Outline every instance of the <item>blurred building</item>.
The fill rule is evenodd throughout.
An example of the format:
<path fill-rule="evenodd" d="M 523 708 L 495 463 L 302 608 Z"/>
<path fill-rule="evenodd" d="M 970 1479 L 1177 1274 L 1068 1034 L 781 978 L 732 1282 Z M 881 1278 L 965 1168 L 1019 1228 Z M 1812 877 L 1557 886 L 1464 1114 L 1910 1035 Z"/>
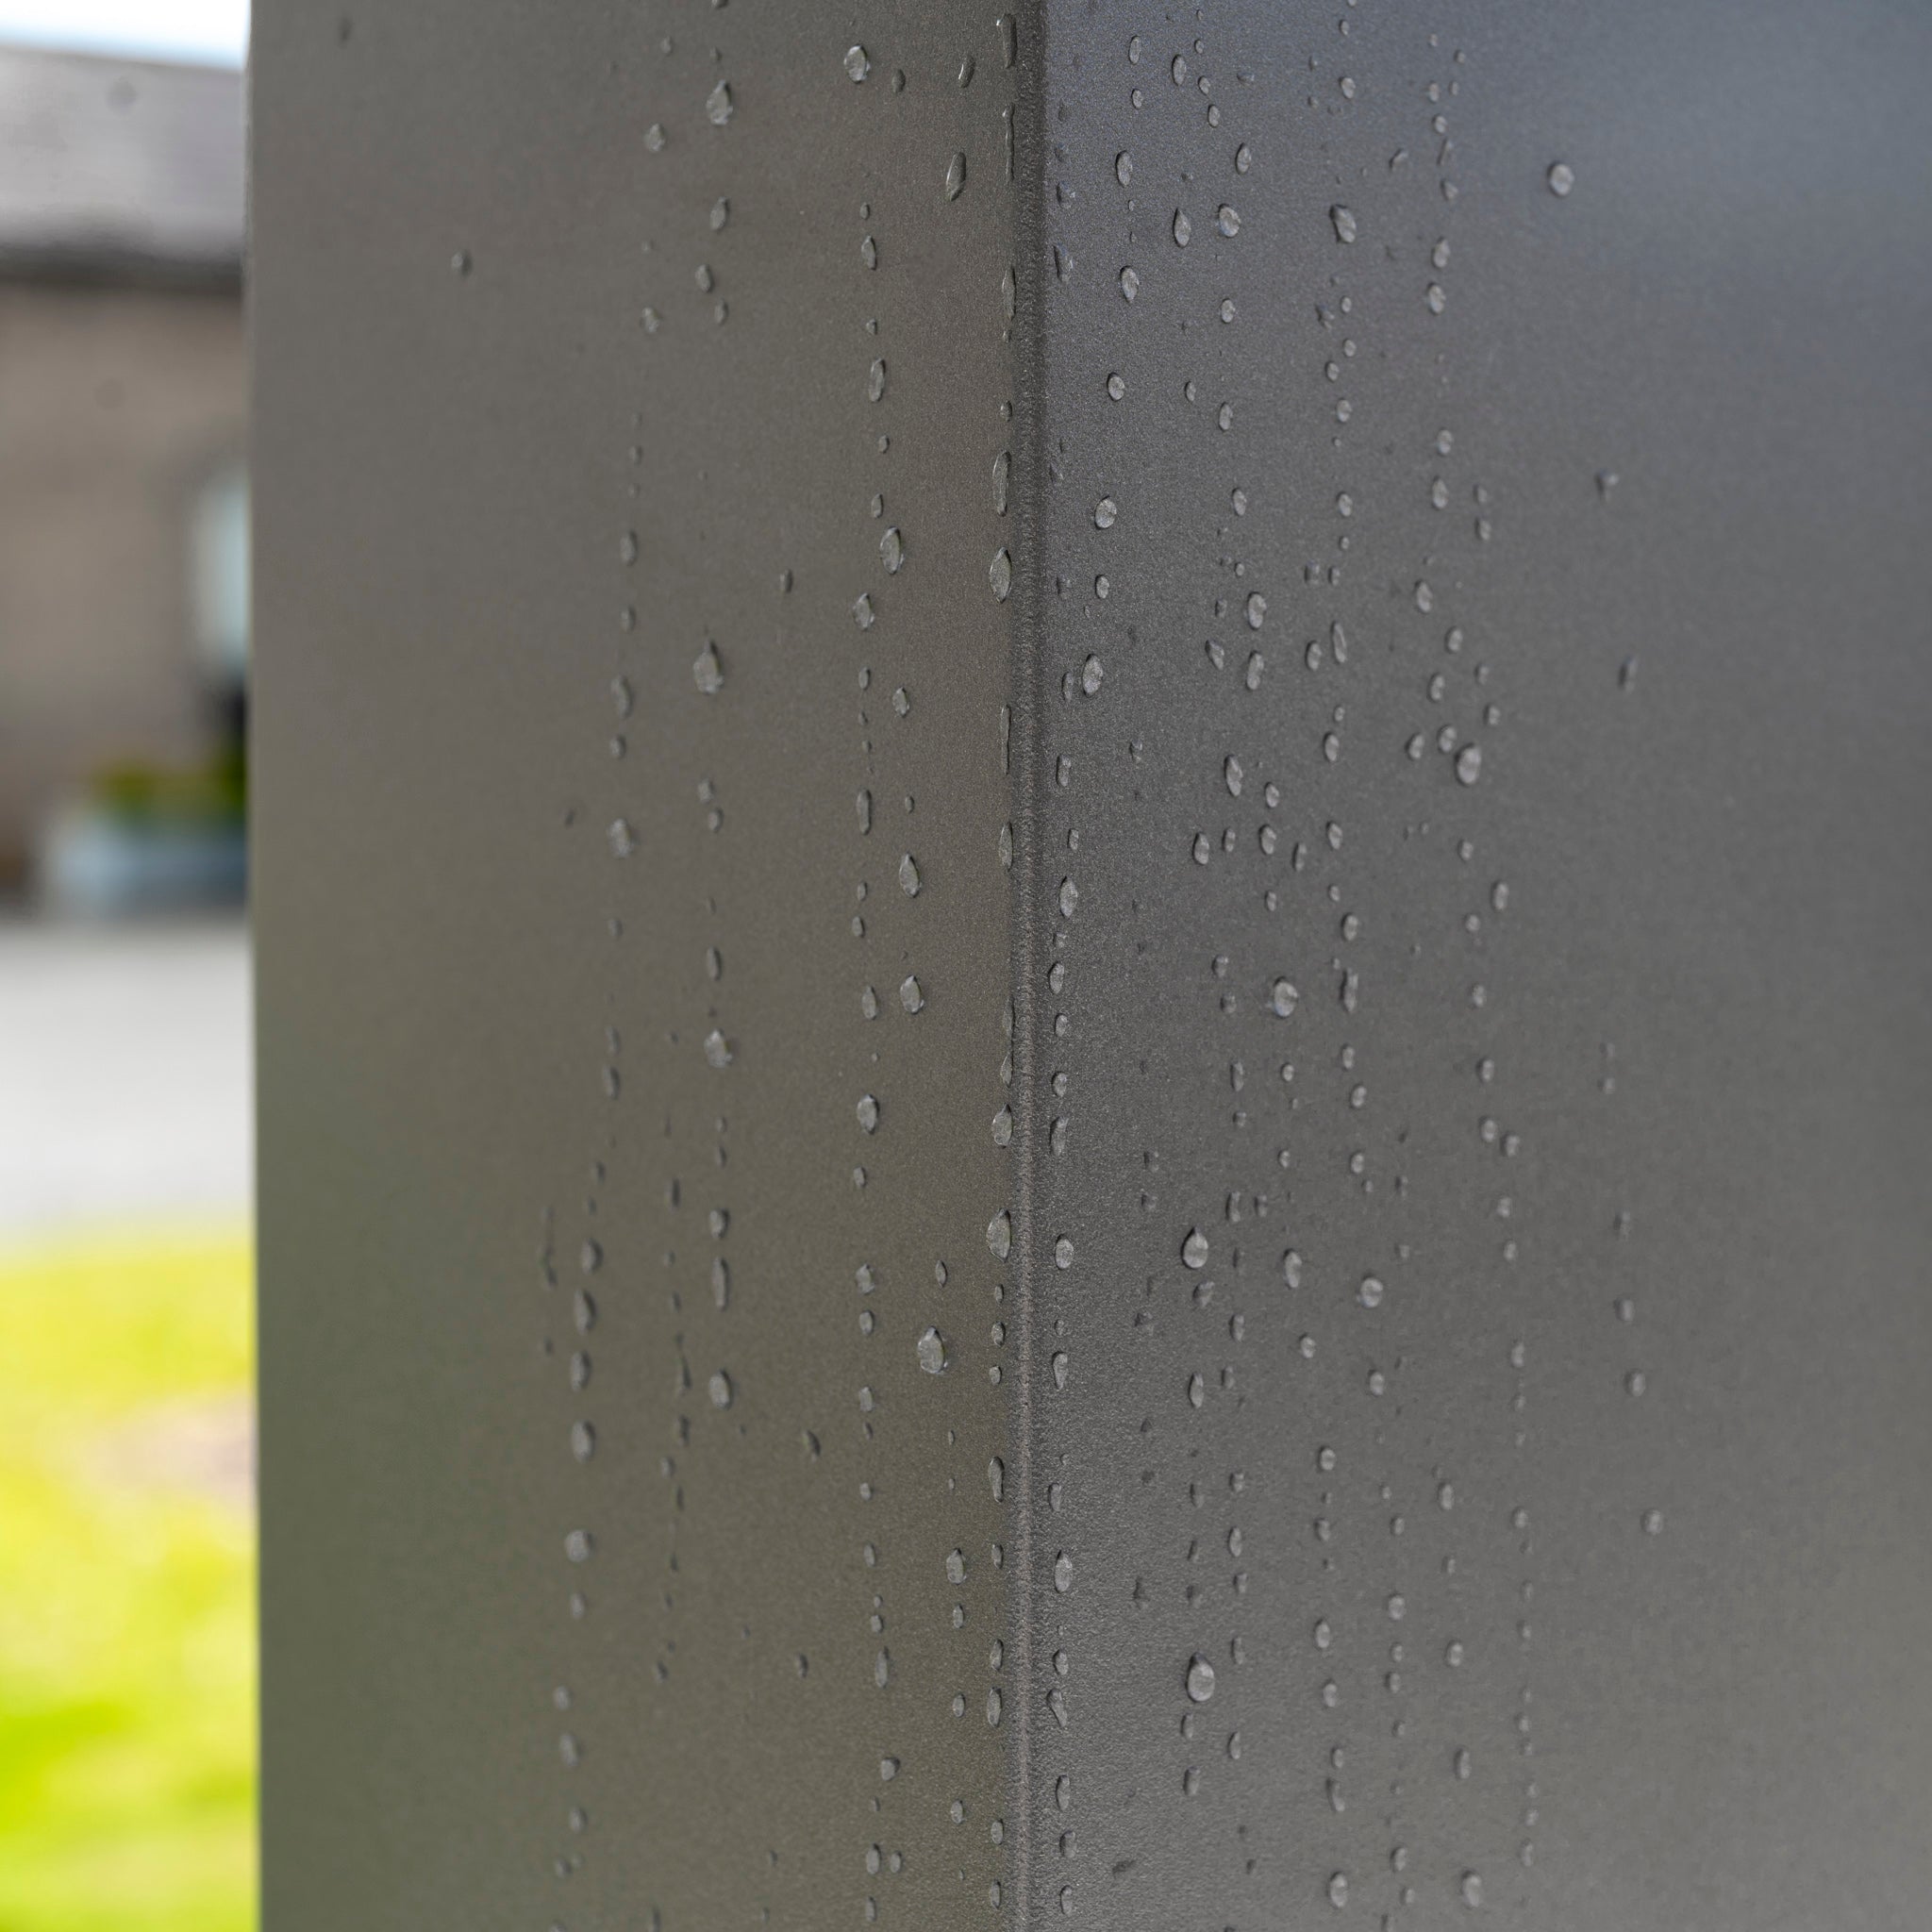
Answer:
<path fill-rule="evenodd" d="M 0 890 L 25 883 L 54 827 L 113 798 L 125 819 L 131 800 L 182 798 L 238 748 L 246 652 L 245 354 L 242 294 L 244 216 L 244 88 L 238 73 L 0 47 Z"/>

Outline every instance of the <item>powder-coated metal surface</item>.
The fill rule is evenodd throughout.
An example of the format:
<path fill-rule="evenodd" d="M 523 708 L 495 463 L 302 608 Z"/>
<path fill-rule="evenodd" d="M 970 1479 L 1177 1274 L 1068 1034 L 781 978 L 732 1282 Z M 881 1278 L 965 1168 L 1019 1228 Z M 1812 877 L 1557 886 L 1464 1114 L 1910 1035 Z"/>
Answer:
<path fill-rule="evenodd" d="M 1932 1287 L 1932 660 L 1920 555 L 1932 451 L 1924 17 L 1893 5 L 1081 6 L 454 5 L 321 11 L 273 0 L 255 28 L 266 1917 L 269 1928 L 966 1925 L 1902 1927 L 1926 1916 Z"/>

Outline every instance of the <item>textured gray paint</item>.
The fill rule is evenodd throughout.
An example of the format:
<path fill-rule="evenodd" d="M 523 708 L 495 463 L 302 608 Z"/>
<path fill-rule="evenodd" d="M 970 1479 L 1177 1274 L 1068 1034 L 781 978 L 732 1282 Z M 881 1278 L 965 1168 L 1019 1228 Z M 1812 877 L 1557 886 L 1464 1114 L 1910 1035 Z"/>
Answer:
<path fill-rule="evenodd" d="M 1276 1925 L 1498 1922 L 1609 1931 L 1917 1924 L 1932 1884 L 1928 1353 L 1932 675 L 1920 557 L 1928 485 L 1926 19 L 1900 6 L 1095 7 L 981 8 L 422 3 L 334 15 L 274 0 L 256 24 L 266 1892 L 269 1932 L 344 1926 Z"/>

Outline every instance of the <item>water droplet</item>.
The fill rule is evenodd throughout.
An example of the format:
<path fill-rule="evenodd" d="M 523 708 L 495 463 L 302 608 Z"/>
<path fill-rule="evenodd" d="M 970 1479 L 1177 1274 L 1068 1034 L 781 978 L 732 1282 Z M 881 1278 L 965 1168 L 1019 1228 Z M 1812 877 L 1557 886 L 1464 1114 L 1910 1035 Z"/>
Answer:
<path fill-rule="evenodd" d="M 867 394 L 869 401 L 876 403 L 882 400 L 887 391 L 888 379 L 888 367 L 884 358 L 875 358 L 871 364 L 868 376 Z"/>
<path fill-rule="evenodd" d="M 1216 1684 L 1215 1672 L 1211 1663 L 1203 1656 L 1196 1654 L 1190 1662 L 1186 1675 L 1186 1689 L 1189 1698 L 1196 1704 L 1205 1704 L 1213 1696 Z"/>
<path fill-rule="evenodd" d="M 1567 162 L 1557 161 L 1549 168 L 1546 178 L 1551 192 L 1560 198 L 1568 196 L 1574 186 L 1574 173 Z"/>
<path fill-rule="evenodd" d="M 1237 209 L 1224 203 L 1217 210 L 1216 226 L 1220 235 L 1230 239 L 1238 235 L 1241 225 L 1241 217 Z"/>
<path fill-rule="evenodd" d="M 1460 1882 L 1459 1890 L 1461 1900 L 1465 1907 L 1472 1908 L 1480 1907 L 1483 1902 L 1483 1883 L 1479 1874 L 1474 1872 L 1464 1873 Z"/>
<path fill-rule="evenodd" d="M 988 1224 L 987 1239 L 989 1247 L 995 1258 L 1004 1260 L 1009 1256 L 1012 1242 L 1012 1227 L 1009 1214 L 1003 1209 L 992 1217 Z"/>
<path fill-rule="evenodd" d="M 1174 242 L 1178 246 L 1187 247 L 1191 237 L 1191 222 L 1184 210 L 1176 210 L 1173 218 L 1172 230 Z"/>
<path fill-rule="evenodd" d="M 1457 756 L 1455 763 L 1456 775 L 1460 783 L 1466 786 L 1474 786 L 1480 777 L 1482 763 L 1482 753 L 1478 745 L 1471 743 L 1463 746 Z"/>
<path fill-rule="evenodd" d="M 579 1462 L 588 1462 L 594 1454 L 596 1443 L 595 1430 L 592 1424 L 586 1421 L 579 1421 L 573 1424 L 570 1433 L 570 1441 L 573 1454 Z"/>
<path fill-rule="evenodd" d="M 1060 1593 L 1067 1593 L 1071 1589 L 1073 1578 L 1073 1562 L 1071 1557 L 1062 1550 L 1057 1556 L 1053 1569 L 1053 1578 L 1056 1591 Z"/>
<path fill-rule="evenodd" d="M 966 178 L 966 157 L 963 152 L 956 151 L 949 159 L 944 175 L 943 190 L 945 197 L 948 201 L 956 200 L 963 190 Z"/>
<path fill-rule="evenodd" d="M 989 1482 L 993 1499 L 997 1502 L 1003 1501 L 1004 1491 L 1005 1465 L 1002 1459 L 996 1457 L 990 1460 L 988 1468 Z"/>
<path fill-rule="evenodd" d="M 1372 1274 L 1363 1277 L 1358 1290 L 1358 1299 L 1362 1307 L 1373 1309 L 1378 1307 L 1384 1299 L 1385 1290 L 1383 1282 L 1377 1277 Z"/>
<path fill-rule="evenodd" d="M 910 854 L 902 857 L 898 871 L 899 881 L 904 891 L 908 896 L 916 896 L 921 889 L 921 877 L 916 862 Z"/>
<path fill-rule="evenodd" d="M 734 105 L 728 82 L 721 80 L 708 94 L 705 103 L 707 117 L 712 125 L 721 127 L 727 124 L 732 116 Z"/>
<path fill-rule="evenodd" d="M 692 665 L 693 678 L 698 690 L 708 695 L 714 695 L 722 690 L 724 682 L 724 668 L 714 644 L 708 641 Z"/>
<path fill-rule="evenodd" d="M 881 558 L 888 575 L 896 575 L 903 566 L 905 553 L 902 534 L 897 525 L 887 527 L 879 541 Z"/>
<path fill-rule="evenodd" d="M 1345 1874 L 1336 1873 L 1330 1878 L 1327 1888 L 1327 1895 L 1332 1906 L 1339 1909 L 1346 1907 L 1349 1892 L 1348 1881 Z"/>
<path fill-rule="evenodd" d="M 872 64 L 868 54 L 862 45 L 855 44 L 847 50 L 843 59 L 844 70 L 855 84 L 863 82 L 871 71 Z"/>
<path fill-rule="evenodd" d="M 1209 1240 L 1198 1226 L 1190 1230 L 1182 1244 L 1181 1258 L 1189 1269 L 1198 1271 L 1205 1268 L 1209 1253 Z"/>
<path fill-rule="evenodd" d="M 908 974 L 901 983 L 899 993 L 902 1006 L 908 1014 L 914 1014 L 922 1010 L 924 1004 L 924 994 L 916 976 Z"/>
<path fill-rule="evenodd" d="M 1341 205 L 1334 205 L 1328 212 L 1337 240 L 1343 243 L 1354 243 L 1357 237 L 1357 218 L 1351 209 Z"/>
<path fill-rule="evenodd" d="M 711 1067 L 722 1070 L 731 1064 L 734 1057 L 733 1052 L 724 1033 L 714 1028 L 707 1036 L 704 1041 L 704 1050 L 707 1060 Z"/>
<path fill-rule="evenodd" d="M 875 1132 L 879 1122 L 880 1112 L 879 1105 L 875 1097 L 869 1092 L 860 1096 L 856 1108 L 857 1118 L 861 1130 L 869 1134 Z"/>
<path fill-rule="evenodd" d="M 1244 611 L 1245 620 L 1250 628 L 1257 630 L 1262 627 L 1268 607 L 1265 598 L 1258 593 L 1251 593 L 1245 601 Z"/>
<path fill-rule="evenodd" d="M 730 1407 L 734 1398 L 734 1387 L 727 1374 L 721 1369 L 711 1374 L 708 1384 L 709 1399 L 713 1407 L 721 1410 Z"/>
<path fill-rule="evenodd" d="M 608 845 L 613 856 L 621 858 L 629 857 L 637 849 L 635 835 L 625 820 L 619 818 L 609 824 L 607 834 Z"/>
<path fill-rule="evenodd" d="M 1271 989 L 1271 1008 L 1277 1017 L 1288 1018 L 1295 1011 L 1299 996 L 1297 988 L 1284 976 L 1274 981 Z"/>
<path fill-rule="evenodd" d="M 936 1326 L 928 1326 L 918 1338 L 916 1351 L 920 1366 L 926 1374 L 937 1375 L 943 1374 L 949 1366 L 949 1354 L 944 1339 Z"/>
<path fill-rule="evenodd" d="M 1008 551 L 1002 546 L 995 554 L 989 567 L 989 583 L 996 600 L 1005 601 L 1010 592 L 1011 583 L 1011 560 Z"/>
<path fill-rule="evenodd" d="M 1120 271 L 1119 285 L 1124 298 L 1130 303 L 1135 300 L 1140 289 L 1140 277 L 1137 271 L 1131 266 L 1126 266 Z"/>
<path fill-rule="evenodd" d="M 1112 527 L 1118 517 L 1118 505 L 1112 497 L 1104 497 L 1096 506 L 1093 515 L 1095 527 L 1104 530 Z"/>

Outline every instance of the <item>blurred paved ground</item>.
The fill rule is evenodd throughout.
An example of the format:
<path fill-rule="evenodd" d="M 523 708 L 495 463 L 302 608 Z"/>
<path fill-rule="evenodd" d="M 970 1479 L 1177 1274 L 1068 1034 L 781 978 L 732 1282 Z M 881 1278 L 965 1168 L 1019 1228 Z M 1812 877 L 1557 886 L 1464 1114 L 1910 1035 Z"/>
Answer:
<path fill-rule="evenodd" d="M 238 923 L 174 927 L 70 927 L 0 923 L 0 1244 L 129 1222 L 242 1222 L 248 1214 L 252 1181 L 251 1024 L 246 928 Z"/>

